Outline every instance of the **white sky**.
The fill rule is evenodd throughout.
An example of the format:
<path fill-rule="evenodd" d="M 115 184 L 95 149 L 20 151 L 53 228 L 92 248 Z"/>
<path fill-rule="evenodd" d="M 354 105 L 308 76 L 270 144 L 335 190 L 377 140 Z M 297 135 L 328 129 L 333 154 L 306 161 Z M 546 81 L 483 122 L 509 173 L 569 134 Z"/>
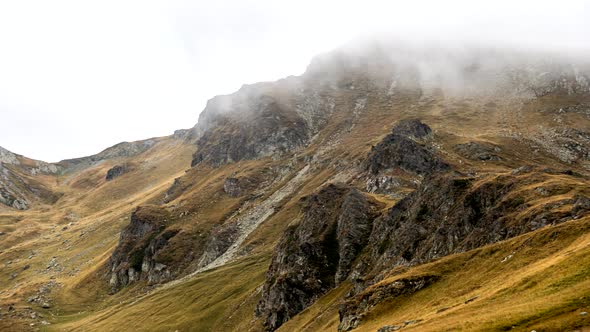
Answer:
<path fill-rule="evenodd" d="M 242 84 L 275 79 L 303 72 L 313 55 L 332 49 L 352 39 L 380 32 L 411 39 L 423 38 L 476 41 L 551 48 L 566 52 L 590 48 L 590 1 L 339 1 L 333 0 L 265 1 L 187 1 L 177 0 L 97 1 L 83 0 L 61 1 L 0 0 L 0 145 L 14 152 L 38 159 L 52 161 L 93 154 L 115 143 L 171 134 L 176 129 L 193 127 L 208 98 L 237 90 Z"/>

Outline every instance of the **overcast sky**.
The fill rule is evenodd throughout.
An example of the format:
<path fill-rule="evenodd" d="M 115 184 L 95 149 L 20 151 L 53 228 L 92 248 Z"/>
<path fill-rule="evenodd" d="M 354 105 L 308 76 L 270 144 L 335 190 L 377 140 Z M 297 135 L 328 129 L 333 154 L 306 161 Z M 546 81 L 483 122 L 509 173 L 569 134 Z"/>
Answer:
<path fill-rule="evenodd" d="M 465 40 L 557 49 L 567 52 L 590 47 L 590 1 L 336 1 L 212 1 L 136 0 L 99 1 L 81 0 L 0 1 L 0 145 L 14 152 L 38 159 L 52 161 L 93 154 L 115 143 L 171 134 L 176 129 L 192 127 L 208 99 L 215 95 L 231 93 L 244 84 L 301 74 L 312 57 L 361 36 L 388 33 L 400 38 Z"/>

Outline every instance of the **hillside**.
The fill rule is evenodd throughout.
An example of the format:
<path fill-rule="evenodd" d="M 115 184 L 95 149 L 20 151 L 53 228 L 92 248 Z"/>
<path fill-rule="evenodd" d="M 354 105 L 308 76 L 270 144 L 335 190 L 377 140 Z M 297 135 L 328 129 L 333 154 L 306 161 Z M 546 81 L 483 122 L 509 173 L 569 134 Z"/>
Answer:
<path fill-rule="evenodd" d="M 0 329 L 7 330 L 88 331 L 393 331 L 490 330 L 557 331 L 590 328 L 590 288 L 588 250 L 590 215 L 590 66 L 579 58 L 491 49 L 451 49 L 401 44 L 349 45 L 313 59 L 304 75 L 245 86 L 233 94 L 211 98 L 194 127 L 171 136 L 120 144 L 93 156 L 47 164 L 0 150 L 4 175 L 0 189 L 11 194 L 0 210 L 0 281 Z"/>

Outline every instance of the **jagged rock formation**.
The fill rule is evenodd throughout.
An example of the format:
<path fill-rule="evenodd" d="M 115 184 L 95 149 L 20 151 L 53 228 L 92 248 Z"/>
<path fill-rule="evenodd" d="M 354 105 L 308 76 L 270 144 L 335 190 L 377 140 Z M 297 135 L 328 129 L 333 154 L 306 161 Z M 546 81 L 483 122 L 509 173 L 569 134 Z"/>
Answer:
<path fill-rule="evenodd" d="M 192 166 L 196 165 L 205 160 L 214 165 L 220 165 L 225 163 L 265 156 L 279 155 L 305 144 L 309 136 L 309 131 L 303 120 L 295 115 L 285 111 L 273 100 L 266 100 L 262 99 L 261 104 L 253 106 L 261 113 L 254 114 L 248 122 L 251 125 L 241 126 L 232 119 L 225 119 L 216 131 L 207 131 L 197 142 L 198 150 L 193 159 Z"/>
<path fill-rule="evenodd" d="M 405 171 L 418 174 L 430 174 L 436 172 L 444 171 L 449 169 L 449 165 L 437 156 L 433 149 L 422 143 L 420 141 L 431 135 L 431 128 L 416 119 L 400 121 L 393 129 L 392 133 L 388 135 L 378 144 L 372 148 L 366 162 L 366 167 L 372 175 L 377 175 L 381 172 L 389 170 L 393 168 L 399 168 Z"/>
<path fill-rule="evenodd" d="M 555 208 L 562 205 L 575 203 L 570 201 L 557 202 L 536 208 L 540 210 L 517 219 L 513 214 L 531 206 L 525 193 L 511 192 L 523 183 L 543 182 L 543 175 L 535 174 L 527 174 L 520 176 L 507 174 L 480 181 L 482 179 L 447 176 L 440 176 L 430 179 L 418 190 L 402 200 L 375 222 L 367 252 L 370 262 L 365 261 L 359 264 L 359 270 L 364 270 L 364 266 L 370 266 L 374 274 L 386 267 L 421 263 L 456 252 L 460 252 L 522 234 L 550 224 L 559 223 L 572 218 L 573 214 Z M 560 190 L 571 190 L 566 184 Z"/>
<path fill-rule="evenodd" d="M 549 177 L 529 169 L 483 179 L 464 177 L 448 174 L 429 176 L 417 190 L 396 204 L 380 217 L 367 212 L 371 209 L 364 195 L 345 187 L 330 185 L 308 199 L 304 208 L 304 216 L 302 222 L 289 227 L 275 250 L 257 313 L 263 316 L 268 330 L 274 330 L 291 317 L 311 304 L 322 294 L 350 276 L 354 276 L 355 288 L 353 294 L 360 293 L 341 308 L 341 330 L 351 330 L 359 324 L 367 308 L 391 295 L 415 292 L 435 281 L 435 277 L 393 286 L 385 290 L 371 291 L 371 297 L 361 291 L 382 278 L 383 273 L 396 266 L 416 265 L 453 253 L 461 252 L 516 236 L 548 225 L 560 223 L 575 218 L 582 210 L 587 213 L 588 198 L 563 199 L 539 204 L 534 201 L 542 190 L 519 191 L 523 184 L 542 183 Z M 361 231 L 350 231 L 344 238 L 339 230 L 344 216 L 353 216 L 353 224 Z M 550 191 L 563 193 L 574 190 L 574 177 L 571 182 L 553 186 Z M 344 196 L 347 203 L 351 196 L 361 200 L 363 204 L 342 204 Z M 353 261 L 357 262 L 351 273 L 349 264 Z M 347 253 L 343 248 L 355 248 Z M 562 206 L 571 206 L 566 211 Z"/>
<path fill-rule="evenodd" d="M 376 215 L 380 205 L 355 189 L 339 184 L 330 184 L 315 194 L 304 199 L 302 208 L 304 215 L 300 222 L 289 227 L 278 244 L 267 274 L 267 282 L 263 290 L 263 297 L 257 307 L 257 314 L 263 316 L 266 328 L 272 331 L 312 303 L 327 291 L 346 279 L 354 260 L 360 251 L 366 244 L 373 219 Z"/>
<path fill-rule="evenodd" d="M 130 168 L 126 165 L 116 165 L 108 170 L 105 179 L 108 181 L 110 181 L 128 172 L 129 172 Z"/>
<path fill-rule="evenodd" d="M 340 309 L 340 322 L 339 330 L 346 331 L 353 329 L 359 324 L 369 308 L 388 298 L 379 294 L 383 291 L 374 289 L 369 286 L 381 279 L 384 272 L 396 266 L 416 265 L 454 253 L 461 252 L 520 235 L 545 226 L 558 224 L 576 218 L 580 213 L 578 209 L 585 209 L 584 213 L 590 212 L 584 203 L 588 199 L 577 196 L 573 199 L 559 199 L 549 202 L 542 202 L 538 197 L 540 190 L 532 189 L 528 192 L 519 191 L 523 184 L 542 183 L 548 178 L 547 174 L 530 172 L 523 174 L 507 174 L 486 179 L 460 178 L 450 176 L 436 177 L 423 184 L 420 189 L 406 197 L 373 223 L 373 229 L 363 255 L 355 268 L 355 275 L 359 276 L 355 290 L 358 294 L 347 301 Z M 575 190 L 571 182 L 551 187 L 552 192 L 566 192 Z M 393 287 L 401 292 L 407 291 L 407 285 L 400 288 L 396 284 L 383 287 Z M 412 292 L 427 286 L 428 282 L 419 288 L 409 287 Z M 392 296 L 399 295 L 397 291 Z"/>
<path fill-rule="evenodd" d="M 113 292 L 131 283 L 141 280 L 145 280 L 149 283 L 161 282 L 170 278 L 170 272 L 166 265 L 156 259 L 159 252 L 165 248 L 169 240 L 177 234 L 179 230 L 167 230 L 166 226 L 171 220 L 171 215 L 164 209 L 153 206 L 141 206 L 136 209 L 131 216 L 131 222 L 121 233 L 119 244 L 113 253 L 108 264 L 110 279 L 109 283 Z"/>
<path fill-rule="evenodd" d="M 7 206 L 12 207 L 18 210 L 26 210 L 29 206 L 29 202 L 25 198 L 21 196 L 17 196 L 13 191 L 8 189 L 7 186 L 0 186 L 0 203 L 1 203 Z"/>
<path fill-rule="evenodd" d="M 246 86 L 234 95 L 217 97 L 209 102 L 199 118 L 198 130 L 201 134 L 196 143 L 197 149 L 192 162 L 192 167 L 204 161 L 214 166 L 246 159 L 254 159 L 267 156 L 279 156 L 307 144 L 322 122 L 322 116 L 327 116 L 322 111 L 324 101 L 318 98 L 310 100 L 307 96 L 301 100 L 289 103 L 283 101 L 271 91 L 267 93 L 265 87 L 254 86 L 250 87 Z M 283 85 L 290 85 L 288 81 Z"/>
<path fill-rule="evenodd" d="M 13 164 L 17 165 L 20 164 L 19 159 L 18 161 L 17 155 L 1 147 L 0 148 L 0 163 L 7 164 Z"/>

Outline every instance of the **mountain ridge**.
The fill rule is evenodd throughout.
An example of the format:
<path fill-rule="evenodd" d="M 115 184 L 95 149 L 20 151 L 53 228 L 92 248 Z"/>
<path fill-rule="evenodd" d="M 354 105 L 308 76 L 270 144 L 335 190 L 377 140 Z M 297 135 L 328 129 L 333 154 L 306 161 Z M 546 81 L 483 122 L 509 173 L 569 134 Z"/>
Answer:
<path fill-rule="evenodd" d="M 584 66 L 546 60 L 524 64 L 526 59 L 486 51 L 425 53 L 423 48 L 402 50 L 386 44 L 381 47 L 343 49 L 315 58 L 303 75 L 243 87 L 234 94 L 211 98 L 194 127 L 166 137 L 116 145 L 96 155 L 61 162 L 66 171 L 51 186 L 64 194 L 59 200 L 22 213 L 9 210 L 0 217 L 5 239 L 0 258 L 11 263 L 0 275 L 16 291 L 2 290 L 0 303 L 14 307 L 7 320 L 24 327 L 43 322 L 31 314 L 50 315 L 48 330 L 116 329 L 133 317 L 147 317 L 126 327 L 142 330 L 373 330 L 422 329 L 437 330 L 436 322 L 443 318 L 451 327 L 484 329 L 493 319 L 503 326 L 576 328 L 590 322 L 575 313 L 589 306 L 583 299 L 573 304 L 573 289 L 586 296 L 590 286 L 582 276 L 587 267 L 583 258 L 578 265 L 563 265 L 562 253 L 569 250 L 574 257 L 585 257 L 586 247 L 571 244 L 586 240 L 590 206 L 588 187 L 590 164 L 590 85 Z M 490 273 L 490 286 L 475 278 L 463 288 L 452 286 L 465 304 L 455 305 L 453 296 L 439 292 L 460 274 L 484 271 L 487 264 L 498 268 Z M 512 300 L 551 291 L 553 302 L 504 315 Z M 539 281 L 528 288 L 525 275 L 540 281 L 546 259 L 552 259 L 565 274 L 549 273 L 553 287 Z M 497 280 L 512 278 L 499 261 L 511 255 L 505 262 L 516 270 L 513 294 L 496 286 Z M 494 297 L 509 301 L 496 312 L 479 312 L 479 306 L 495 306 Z M 527 251 L 531 270 L 518 264 L 526 259 L 511 252 Z M 535 317 L 548 310 L 554 310 L 547 320 Z M 534 240 L 552 244 L 545 250 Z M 562 239 L 559 243 L 550 242 L 551 236 Z M 461 271 L 457 266 L 469 266 L 472 270 Z M 53 285 L 41 293 L 40 285 Z"/>

